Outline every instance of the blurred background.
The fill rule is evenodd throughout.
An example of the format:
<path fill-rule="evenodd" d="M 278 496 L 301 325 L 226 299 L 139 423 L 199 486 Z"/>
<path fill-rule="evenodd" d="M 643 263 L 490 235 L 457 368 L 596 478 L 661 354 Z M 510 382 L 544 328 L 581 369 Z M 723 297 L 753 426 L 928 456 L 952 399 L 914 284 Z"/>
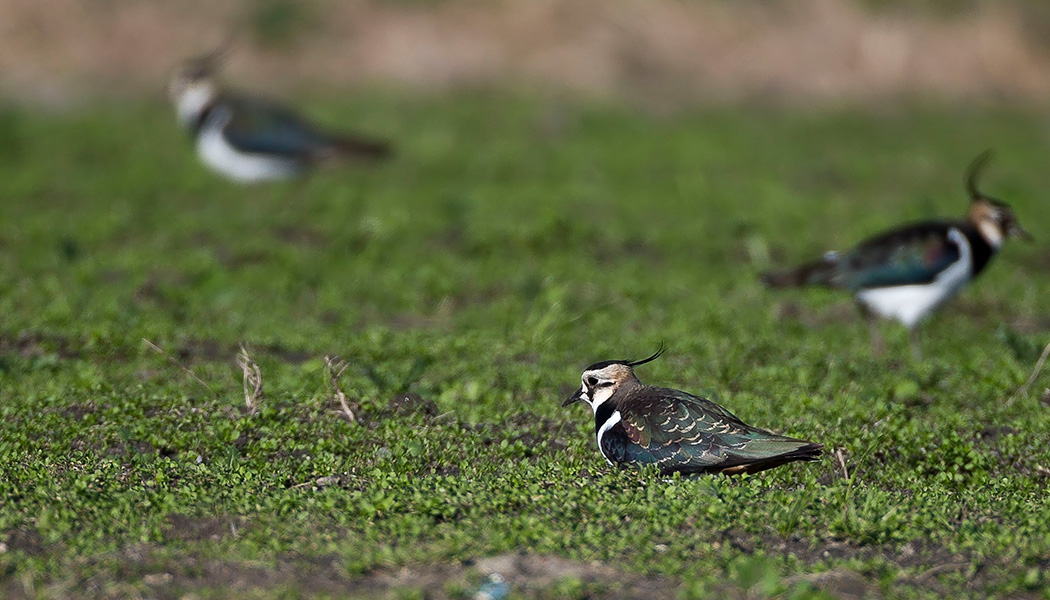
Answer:
<path fill-rule="evenodd" d="M 0 4 L 0 94 L 16 102 L 52 109 L 70 108 L 91 99 L 159 92 L 177 60 L 213 48 L 232 35 L 236 45 L 225 75 L 232 82 L 249 81 L 275 88 L 311 86 L 392 86 L 430 92 L 464 87 L 525 86 L 626 100 L 659 110 L 695 102 L 752 101 L 806 104 L 843 101 L 881 103 L 896 97 L 934 96 L 970 102 L 1043 102 L 1050 93 L 1050 4 L 1037 0 L 1002 2 L 979 0 L 758 0 L 691 2 L 676 0 L 531 0 L 527 1 L 415 0 L 271 0 L 148 2 L 128 0 L 9 0 Z"/>
<path fill-rule="evenodd" d="M 479 585 L 464 565 L 527 551 L 569 562 L 589 584 L 511 597 L 605 597 L 644 574 L 641 598 L 653 597 L 653 575 L 690 597 L 768 597 L 767 588 L 788 597 L 920 597 L 1048 597 L 1050 372 L 1038 361 L 1050 335 L 1047 175 L 1050 165 L 1050 3 L 1045 0 L 0 0 L 0 548 L 0 598 L 121 597 L 286 598 L 296 590 L 348 595 L 421 582 L 428 591 L 395 597 L 464 597 Z M 772 291 L 759 282 L 761 272 L 805 261 L 911 220 L 963 216 L 965 166 L 988 147 L 996 152 L 980 188 L 1011 205 L 1036 242 L 1008 244 L 983 276 L 923 327 L 925 361 L 910 362 L 905 328 L 884 323 L 890 353 L 878 358 L 848 293 Z M 585 365 L 608 358 L 645 356 L 666 342 L 668 355 L 644 368 L 643 381 L 698 392 L 706 388 L 747 422 L 826 444 L 828 459 L 744 480 L 664 483 L 643 472 L 609 470 L 594 446 L 594 423 L 584 408 L 562 409 Z M 273 96 L 320 126 L 390 141 L 392 160 L 322 169 L 301 180 L 243 187 L 207 169 L 167 99 L 169 79 L 181 61 L 230 41 L 219 79 L 233 89 Z M 266 378 L 261 410 L 249 405 L 242 351 Z M 329 355 L 350 361 L 341 379 L 325 372 Z M 356 417 L 334 412 L 340 384 Z M 518 593 L 536 578 L 503 571 Z"/>

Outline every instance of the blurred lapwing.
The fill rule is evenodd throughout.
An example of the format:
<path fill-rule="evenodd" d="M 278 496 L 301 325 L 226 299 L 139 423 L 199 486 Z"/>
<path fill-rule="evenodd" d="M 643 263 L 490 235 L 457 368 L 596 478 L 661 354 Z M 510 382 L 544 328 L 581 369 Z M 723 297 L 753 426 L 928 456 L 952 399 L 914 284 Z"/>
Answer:
<path fill-rule="evenodd" d="M 771 287 L 792 287 L 814 285 L 845 289 L 852 292 L 871 329 L 873 346 L 877 354 L 883 351 L 883 342 L 874 323 L 874 316 L 895 319 L 909 328 L 913 355 L 920 357 L 917 325 L 941 305 L 957 294 L 961 288 L 981 273 L 1008 237 L 1032 238 L 1021 226 L 1009 206 L 980 192 L 977 187 L 977 177 L 991 155 L 987 151 L 976 158 L 967 169 L 965 180 L 971 203 L 965 219 L 928 221 L 908 224 L 873 237 L 845 252 L 829 252 L 824 257 L 793 269 L 765 274 L 762 280 Z"/>
<path fill-rule="evenodd" d="M 634 375 L 634 367 L 650 362 L 662 354 L 663 347 L 654 354 L 643 360 L 609 360 L 590 365 L 583 373 L 581 388 L 564 401 L 563 407 L 582 400 L 593 409 L 598 448 L 609 464 L 656 464 L 662 472 L 741 474 L 758 472 L 791 462 L 816 460 L 822 452 L 823 445 L 779 435 L 748 425 L 714 402 L 678 390 L 645 385 Z"/>
<path fill-rule="evenodd" d="M 221 174 L 238 182 L 250 183 L 297 177 L 319 163 L 342 160 L 373 160 L 387 157 L 391 153 L 388 145 L 379 141 L 359 139 L 321 131 L 291 111 L 267 100 L 227 93 L 219 87 L 214 76 L 227 48 L 223 47 L 209 54 L 186 61 L 175 73 L 170 84 L 170 91 L 179 122 L 193 133 L 198 154 L 204 163 Z"/>

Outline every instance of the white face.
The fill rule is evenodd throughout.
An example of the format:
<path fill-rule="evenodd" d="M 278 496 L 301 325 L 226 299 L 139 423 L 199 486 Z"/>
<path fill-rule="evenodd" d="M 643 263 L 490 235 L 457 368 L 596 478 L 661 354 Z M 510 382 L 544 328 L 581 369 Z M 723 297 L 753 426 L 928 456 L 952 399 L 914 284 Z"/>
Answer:
<path fill-rule="evenodd" d="M 998 223 L 990 220 L 983 220 L 978 223 L 978 228 L 982 236 L 993 248 L 1000 248 L 1005 238 L 1005 234 Z"/>
<path fill-rule="evenodd" d="M 208 80 L 199 80 L 182 86 L 178 90 L 173 89 L 173 93 L 179 122 L 188 127 L 198 119 L 202 111 L 212 103 L 217 93 L 215 86 Z"/>
<path fill-rule="evenodd" d="M 610 398 L 615 392 L 619 383 L 615 380 L 604 370 L 587 371 L 583 373 L 581 380 L 580 399 L 585 402 L 596 412 L 599 406 Z"/>
<path fill-rule="evenodd" d="M 1015 215 L 1009 207 L 989 200 L 982 199 L 972 202 L 968 217 L 976 226 L 981 235 L 989 245 L 998 250 L 1008 237 L 1020 237 L 1031 241 L 1031 236 L 1018 223 Z"/>

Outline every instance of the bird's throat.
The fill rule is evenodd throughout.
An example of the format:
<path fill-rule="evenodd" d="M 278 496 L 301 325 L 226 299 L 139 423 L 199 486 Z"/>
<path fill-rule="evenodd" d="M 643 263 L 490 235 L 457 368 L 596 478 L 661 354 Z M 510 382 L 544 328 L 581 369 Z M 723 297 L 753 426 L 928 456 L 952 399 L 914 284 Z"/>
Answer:
<path fill-rule="evenodd" d="M 212 84 L 198 84 L 187 88 L 178 98 L 176 102 L 176 108 L 179 121 L 184 127 L 193 127 L 199 120 L 203 112 L 214 103 L 217 97 L 217 92 Z"/>

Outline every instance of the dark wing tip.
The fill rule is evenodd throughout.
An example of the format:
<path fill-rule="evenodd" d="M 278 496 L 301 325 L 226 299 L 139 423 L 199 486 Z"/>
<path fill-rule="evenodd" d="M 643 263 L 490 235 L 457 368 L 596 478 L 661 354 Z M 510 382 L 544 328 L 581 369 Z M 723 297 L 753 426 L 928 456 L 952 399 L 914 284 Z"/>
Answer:
<path fill-rule="evenodd" d="M 825 447 L 821 444 L 800 440 L 806 444 L 793 450 L 779 454 L 755 460 L 726 461 L 717 467 L 719 472 L 725 475 L 749 474 L 756 473 L 770 469 L 793 462 L 807 462 L 818 461 Z"/>
<path fill-rule="evenodd" d="M 358 138 L 345 136 L 334 140 L 335 148 L 340 155 L 349 158 L 367 160 L 381 160 L 391 158 L 394 154 L 394 149 L 388 141 L 366 138 Z"/>
<path fill-rule="evenodd" d="M 806 445 L 799 448 L 793 453 L 798 455 L 800 460 L 817 460 L 822 455 L 825 448 L 823 444 L 811 442 Z"/>

